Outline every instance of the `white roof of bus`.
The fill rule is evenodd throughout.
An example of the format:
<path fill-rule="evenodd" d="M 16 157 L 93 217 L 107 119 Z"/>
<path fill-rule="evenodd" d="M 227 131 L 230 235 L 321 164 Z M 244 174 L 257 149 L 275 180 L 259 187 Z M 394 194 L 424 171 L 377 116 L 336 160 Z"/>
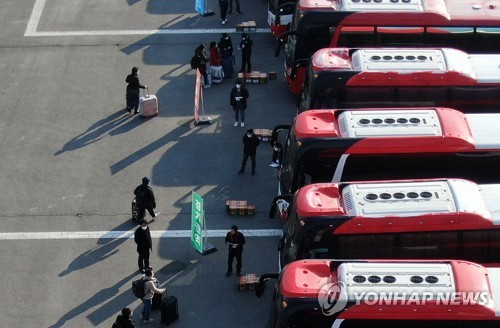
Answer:
<path fill-rule="evenodd" d="M 340 134 L 342 138 L 386 137 L 389 136 L 442 136 L 441 124 L 435 110 L 375 110 L 373 111 L 346 111 L 341 113 L 338 118 Z M 499 121 L 500 124 L 500 115 L 498 115 Z"/>
<path fill-rule="evenodd" d="M 397 48 L 394 49 L 382 48 L 380 49 L 360 49 L 355 51 L 352 55 L 352 65 L 354 70 L 365 72 L 384 72 L 388 71 L 407 72 L 409 73 L 419 71 L 439 72 L 441 73 L 454 71 L 459 72 L 474 79 L 480 83 L 500 83 L 500 55 L 470 55 L 462 51 L 448 48 L 438 49 L 419 49 Z"/>
<path fill-rule="evenodd" d="M 500 116 L 497 112 L 497 114 L 465 114 L 469 128 L 473 137 L 476 149 L 500 149 Z"/>
<path fill-rule="evenodd" d="M 373 292 L 379 294 L 384 293 L 388 294 L 398 292 L 399 297 L 410 297 L 410 293 L 416 293 L 420 295 L 424 293 L 435 296 L 439 293 L 451 293 L 456 291 L 453 271 L 451 265 L 447 263 L 387 263 L 383 264 L 371 262 L 352 262 L 348 263 L 342 263 L 337 270 L 338 280 L 344 282 L 347 296 L 349 300 L 353 300 L 354 296 Z"/>
<path fill-rule="evenodd" d="M 485 218 L 491 218 L 493 210 L 499 207 L 493 203 L 486 203 L 485 199 L 492 200 L 495 196 L 500 196 L 500 184 L 490 185 L 494 187 L 482 191 L 480 186 L 470 181 L 458 179 L 447 179 L 447 180 L 400 182 L 354 183 L 348 185 L 342 189 L 342 197 L 346 215 L 378 218 L 390 216 L 405 217 L 429 214 L 465 212 L 475 213 Z M 493 222 L 500 225 L 500 220 L 497 214 Z M 497 203 L 500 198 L 496 198 Z"/>
<path fill-rule="evenodd" d="M 491 215 L 492 219 L 494 225 L 500 225 L 500 184 L 481 184 L 480 187 L 480 193 L 486 207 Z M 500 303 L 500 297 L 499 299 L 499 305 Z"/>
<path fill-rule="evenodd" d="M 370 11 L 387 11 L 410 12 L 423 12 L 424 10 L 422 0 L 412 0 L 398 1 L 396 2 L 389 0 L 371 1 L 355 0 L 342 0 L 341 3 L 341 11 L 361 11 L 365 12 Z"/>
<path fill-rule="evenodd" d="M 474 54 L 469 56 L 470 63 L 472 68 L 476 75 L 476 80 L 480 83 L 500 83 L 500 55 L 478 55 Z"/>
<path fill-rule="evenodd" d="M 488 275 L 489 277 L 490 287 L 494 306 L 495 314 L 498 318 L 500 315 L 500 268 L 487 268 Z"/>

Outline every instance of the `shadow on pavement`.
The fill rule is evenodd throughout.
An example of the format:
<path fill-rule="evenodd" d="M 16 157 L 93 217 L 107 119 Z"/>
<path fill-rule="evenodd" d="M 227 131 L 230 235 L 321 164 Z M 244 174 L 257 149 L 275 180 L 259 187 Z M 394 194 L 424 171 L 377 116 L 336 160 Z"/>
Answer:
<path fill-rule="evenodd" d="M 118 247 L 129 239 L 125 238 L 117 238 L 113 239 L 105 238 L 100 238 L 97 242 L 96 248 L 86 251 L 79 256 L 71 262 L 68 267 L 57 276 L 62 277 L 71 273 L 74 271 L 80 270 L 88 267 L 106 259 L 112 256 L 118 252 Z M 129 230 L 137 226 L 129 220 L 110 230 L 113 231 L 123 231 Z"/>

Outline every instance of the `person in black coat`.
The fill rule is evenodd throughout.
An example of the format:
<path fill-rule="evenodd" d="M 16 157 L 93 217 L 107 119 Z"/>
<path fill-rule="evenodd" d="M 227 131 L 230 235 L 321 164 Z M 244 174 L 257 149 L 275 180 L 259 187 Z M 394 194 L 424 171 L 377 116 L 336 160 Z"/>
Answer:
<path fill-rule="evenodd" d="M 241 127 L 244 127 L 245 123 L 244 124 L 245 116 L 245 111 L 247 107 L 247 100 L 249 97 L 248 91 L 242 83 L 242 82 L 239 78 L 236 82 L 235 87 L 233 87 L 230 93 L 230 103 L 235 113 L 235 121 L 234 126 L 237 127 L 240 121 L 240 115 L 241 117 Z"/>
<path fill-rule="evenodd" d="M 203 77 L 204 81 L 204 87 L 207 88 L 211 87 L 211 85 L 207 72 L 207 63 L 209 60 L 205 52 L 205 48 L 204 44 L 200 44 L 195 50 L 195 55 L 197 58 L 197 67 Z"/>
<path fill-rule="evenodd" d="M 133 67 L 131 73 L 126 78 L 126 83 L 128 83 L 126 90 L 126 95 L 127 105 L 126 109 L 130 114 L 133 109 L 135 114 L 139 113 L 138 112 L 139 96 L 140 89 L 144 89 L 148 87 L 145 85 L 141 85 L 139 81 L 138 74 L 139 76 L 139 71 L 138 67 Z"/>
<path fill-rule="evenodd" d="M 255 173 L 256 161 L 256 150 L 260 143 L 259 138 L 253 133 L 253 129 L 248 129 L 246 133 L 243 137 L 243 142 L 244 146 L 243 153 L 244 153 L 242 162 L 241 167 L 238 173 L 240 174 L 243 173 L 249 156 L 252 162 L 252 175 L 256 174 Z"/>
<path fill-rule="evenodd" d="M 232 41 L 230 37 L 227 33 L 223 33 L 219 41 L 218 46 L 220 52 L 223 59 L 223 67 L 225 78 L 231 77 L 234 73 L 234 69 L 233 65 L 234 61 L 234 51 Z"/>
<path fill-rule="evenodd" d="M 152 241 L 150 231 L 147 220 L 143 219 L 140 225 L 136 230 L 134 234 L 134 240 L 137 245 L 138 259 L 139 272 L 144 273 L 146 269 L 152 270 L 152 268 L 149 263 L 150 253 L 152 249 Z"/>
<path fill-rule="evenodd" d="M 142 184 L 136 187 L 134 191 L 134 195 L 136 196 L 136 201 L 138 212 L 138 216 L 137 221 L 140 222 L 144 218 L 146 209 L 152 217 L 152 223 L 158 215 L 158 213 L 153 212 L 156 207 L 155 195 L 152 189 L 149 185 L 150 181 L 148 177 L 142 177 Z"/>
<path fill-rule="evenodd" d="M 226 273 L 226 276 L 229 276 L 232 272 L 232 267 L 233 259 L 236 257 L 237 262 L 236 267 L 237 275 L 239 276 L 241 275 L 243 246 L 245 243 L 245 238 L 243 234 L 238 231 L 238 227 L 236 225 L 232 225 L 231 230 L 227 234 L 225 240 L 226 245 L 228 245 L 228 265 Z"/>
<path fill-rule="evenodd" d="M 247 33 L 243 33 L 242 36 L 242 41 L 240 42 L 240 46 L 239 46 L 242 52 L 242 60 L 240 72 L 245 72 L 245 67 L 247 68 L 246 72 L 251 72 L 251 63 L 250 59 L 252 50 L 252 46 L 253 42 L 250 38 L 249 34 Z"/>
<path fill-rule="evenodd" d="M 125 328 L 136 328 L 135 323 L 132 317 L 132 311 L 130 308 L 126 307 L 121 310 L 121 314 L 117 316 L 115 323 L 118 327 Z"/>

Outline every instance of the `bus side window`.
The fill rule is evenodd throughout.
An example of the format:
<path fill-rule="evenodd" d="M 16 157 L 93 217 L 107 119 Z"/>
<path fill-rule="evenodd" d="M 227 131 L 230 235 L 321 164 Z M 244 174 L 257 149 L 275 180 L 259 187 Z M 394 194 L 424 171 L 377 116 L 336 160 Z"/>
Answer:
<path fill-rule="evenodd" d="M 391 27 L 386 26 L 382 27 L 378 27 L 376 32 L 377 38 L 377 46 L 397 46 L 420 45 L 424 44 L 424 27 L 409 27 L 389 26 Z"/>
<path fill-rule="evenodd" d="M 426 38 L 425 42 L 427 46 L 449 47 L 456 48 L 457 46 L 461 49 L 465 50 L 469 50 L 467 45 L 473 45 L 474 27 L 428 27 L 426 30 Z"/>
<path fill-rule="evenodd" d="M 395 105 L 397 101 L 396 96 L 396 92 L 395 88 L 383 87 L 384 88 L 370 87 L 346 87 L 346 93 L 345 102 L 342 104 L 343 108 L 357 107 L 366 106 L 371 106 L 375 107 L 382 106 L 388 106 Z M 369 101 L 366 100 L 368 94 Z"/>
<path fill-rule="evenodd" d="M 480 50 L 483 52 L 497 52 L 496 50 L 500 48 L 500 28 L 494 27 L 478 27 L 476 30 L 476 36 L 475 49 L 472 50 Z"/>
<path fill-rule="evenodd" d="M 465 87 L 450 87 L 449 107 L 465 112 L 471 112 L 478 111 L 478 107 L 481 107 L 481 111 L 487 111 L 491 112 L 499 109 L 495 106 L 487 105 L 492 104 L 500 99 L 500 87 L 496 86 L 486 87 L 479 89 L 476 87 L 471 88 Z"/>
<path fill-rule="evenodd" d="M 498 258 L 498 254 L 489 254 L 489 245 L 491 241 L 496 240 L 494 242 L 498 243 L 500 233 L 497 231 L 491 234 L 497 238 L 490 241 L 490 232 L 486 231 L 466 231 L 462 233 L 461 253 L 460 258 L 467 260 L 477 262 L 495 262 Z"/>
<path fill-rule="evenodd" d="M 344 26 L 339 29 L 337 29 L 339 36 L 337 44 L 330 46 L 337 47 L 347 47 L 351 48 L 356 47 L 369 46 L 374 44 L 374 27 L 356 26 Z"/>
<path fill-rule="evenodd" d="M 396 90 L 397 94 L 397 98 L 400 104 L 404 106 L 436 106 L 445 105 L 446 103 L 448 89 L 447 87 L 433 88 L 435 87 L 425 88 L 419 87 L 415 88 L 411 87 L 397 87 Z"/>
<path fill-rule="evenodd" d="M 456 246 L 458 243 L 458 232 L 441 232 L 437 233 L 433 232 L 427 234 L 426 254 L 426 258 L 438 259 L 447 258 L 458 258 L 458 250 Z"/>

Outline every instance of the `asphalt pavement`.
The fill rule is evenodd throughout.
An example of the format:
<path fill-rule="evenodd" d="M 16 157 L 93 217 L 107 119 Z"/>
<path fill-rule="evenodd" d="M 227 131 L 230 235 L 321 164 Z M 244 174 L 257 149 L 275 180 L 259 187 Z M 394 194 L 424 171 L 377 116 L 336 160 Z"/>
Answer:
<path fill-rule="evenodd" d="M 252 291 L 237 291 L 236 276 L 225 277 L 227 251 L 222 237 L 210 237 L 209 241 L 219 248 L 217 252 L 202 257 L 191 246 L 189 238 L 174 234 L 190 230 L 191 192 L 195 191 L 204 198 L 207 230 L 228 230 L 234 223 L 250 234 L 254 231 L 276 232 L 282 223 L 267 217 L 270 202 L 277 192 L 277 182 L 270 166 L 272 148 L 264 141 L 258 149 L 256 175 L 245 174 L 237 175 L 242 156 L 242 136 L 247 128 L 271 128 L 278 124 L 289 123 L 296 113 L 295 100 L 288 92 L 282 80 L 283 57 L 274 58 L 274 39 L 266 29 L 267 1 L 241 0 L 243 15 L 230 15 L 227 25 L 221 25 L 217 1 L 209 0 L 209 7 L 217 13 L 204 18 L 194 11 L 194 1 L 128 0 L 101 1 L 25 0 L 5 0 L 0 3 L 0 96 L 2 107 L 0 118 L 0 278 L 0 307 L 1 327 L 110 327 L 122 307 L 132 307 L 138 327 L 141 304 L 131 293 L 131 282 L 138 278 L 136 244 L 128 237 L 136 228 L 129 218 L 132 192 L 144 176 L 148 176 L 156 195 L 160 217 L 150 227 L 157 234 L 170 232 L 153 240 L 152 264 L 160 281 L 170 294 L 178 297 L 180 319 L 172 327 L 261 327 L 265 325 L 270 299 L 257 299 Z M 229 79 L 204 91 L 204 112 L 214 120 L 210 125 L 193 126 L 195 71 L 190 68 L 189 61 L 197 44 L 220 40 L 221 32 L 229 32 L 236 47 L 242 37 L 234 29 L 236 23 L 254 19 L 260 29 L 250 35 L 254 41 L 252 59 L 253 69 L 265 72 L 278 71 L 278 79 L 248 86 L 250 96 L 245 128 L 233 127 L 234 119 L 228 96 L 235 79 Z M 140 67 L 140 79 L 159 100 L 160 115 L 151 119 L 142 119 L 125 111 L 125 78 L 133 66 Z M 248 236 L 243 258 L 243 272 L 259 274 L 278 270 L 277 236 Z M 257 206 L 256 216 L 230 217 L 225 210 L 226 199 L 245 199 Z M 148 326 L 159 326 L 159 312 L 152 315 L 158 321 Z M 236 52 L 237 64 L 242 54 Z"/>

